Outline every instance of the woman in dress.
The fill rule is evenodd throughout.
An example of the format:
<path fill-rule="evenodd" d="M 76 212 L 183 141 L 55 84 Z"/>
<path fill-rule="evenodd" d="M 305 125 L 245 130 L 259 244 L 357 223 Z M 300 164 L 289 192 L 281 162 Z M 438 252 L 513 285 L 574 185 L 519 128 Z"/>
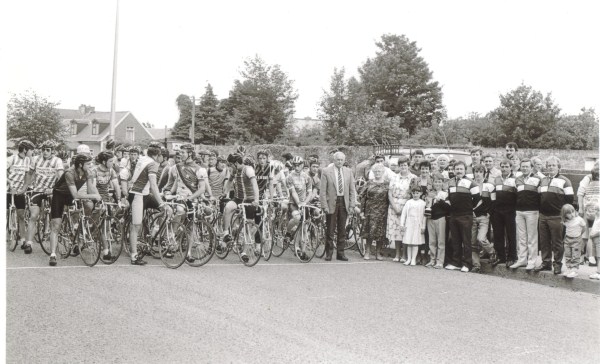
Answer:
<path fill-rule="evenodd" d="M 361 238 L 366 239 L 366 245 L 364 259 L 369 261 L 371 247 L 374 240 L 376 241 L 376 260 L 382 260 L 381 249 L 386 238 L 387 217 L 389 204 L 389 199 L 388 195 L 389 187 L 389 183 L 384 180 L 384 166 L 380 164 L 375 164 L 372 168 L 374 178 L 367 183 L 361 197 L 361 217 L 364 221 L 362 227 Z"/>
<path fill-rule="evenodd" d="M 395 246 L 396 254 L 393 262 L 406 261 L 405 256 L 406 252 L 402 253 L 401 247 L 402 237 L 401 223 L 400 219 L 403 207 L 410 197 L 410 181 L 417 176 L 409 172 L 408 166 L 409 160 L 406 156 L 402 156 L 398 160 L 399 173 L 392 178 L 389 185 L 389 204 L 387 220 L 387 237 Z"/>

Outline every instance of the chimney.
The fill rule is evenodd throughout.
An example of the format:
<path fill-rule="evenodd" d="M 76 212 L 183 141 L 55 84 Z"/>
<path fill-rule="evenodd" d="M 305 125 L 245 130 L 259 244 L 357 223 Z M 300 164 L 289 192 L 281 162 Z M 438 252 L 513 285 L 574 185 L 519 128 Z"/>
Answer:
<path fill-rule="evenodd" d="M 79 107 L 79 111 L 81 115 L 85 115 L 86 113 L 86 109 L 87 109 L 86 105 L 82 104 Z"/>

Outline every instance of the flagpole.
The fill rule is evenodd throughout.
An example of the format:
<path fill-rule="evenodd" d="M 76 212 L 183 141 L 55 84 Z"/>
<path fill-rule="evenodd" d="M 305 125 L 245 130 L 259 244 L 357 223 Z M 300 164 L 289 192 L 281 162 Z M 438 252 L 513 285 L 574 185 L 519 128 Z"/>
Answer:
<path fill-rule="evenodd" d="M 118 41 L 119 12 L 119 0 L 117 0 L 116 12 L 115 35 L 114 45 L 113 66 L 112 90 L 111 103 L 110 129 L 109 140 L 114 140 L 115 136 L 116 116 L 116 95 L 117 73 L 117 63 Z"/>

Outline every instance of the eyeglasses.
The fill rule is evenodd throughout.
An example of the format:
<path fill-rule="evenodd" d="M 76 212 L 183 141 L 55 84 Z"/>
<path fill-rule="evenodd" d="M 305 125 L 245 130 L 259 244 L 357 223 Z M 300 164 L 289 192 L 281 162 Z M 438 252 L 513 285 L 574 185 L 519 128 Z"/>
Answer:
<path fill-rule="evenodd" d="M 50 148 L 45 148 L 44 147 L 43 152 L 50 152 L 53 150 Z"/>

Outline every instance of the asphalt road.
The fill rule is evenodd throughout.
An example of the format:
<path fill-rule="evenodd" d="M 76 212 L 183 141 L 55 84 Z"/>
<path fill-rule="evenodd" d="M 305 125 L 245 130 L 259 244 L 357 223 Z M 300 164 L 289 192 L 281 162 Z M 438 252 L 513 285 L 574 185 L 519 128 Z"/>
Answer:
<path fill-rule="evenodd" d="M 289 252 L 249 269 L 241 265 L 235 255 L 223 261 L 216 259 L 201 268 L 182 267 L 176 270 L 167 269 L 157 260 L 150 258 L 148 267 L 131 266 L 125 258 L 110 266 L 84 267 L 79 257 L 60 260 L 58 267 L 48 267 L 46 257 L 37 246 L 32 256 L 7 252 L 7 289 L 6 350 L 8 363 L 163 363 L 168 362 L 207 363 L 374 363 L 471 362 L 586 363 L 597 362 L 600 345 L 600 296 L 483 275 L 405 266 L 390 262 L 363 261 L 357 253 L 349 252 L 350 263 L 327 262 L 317 259 L 308 264 L 299 263 Z"/>

